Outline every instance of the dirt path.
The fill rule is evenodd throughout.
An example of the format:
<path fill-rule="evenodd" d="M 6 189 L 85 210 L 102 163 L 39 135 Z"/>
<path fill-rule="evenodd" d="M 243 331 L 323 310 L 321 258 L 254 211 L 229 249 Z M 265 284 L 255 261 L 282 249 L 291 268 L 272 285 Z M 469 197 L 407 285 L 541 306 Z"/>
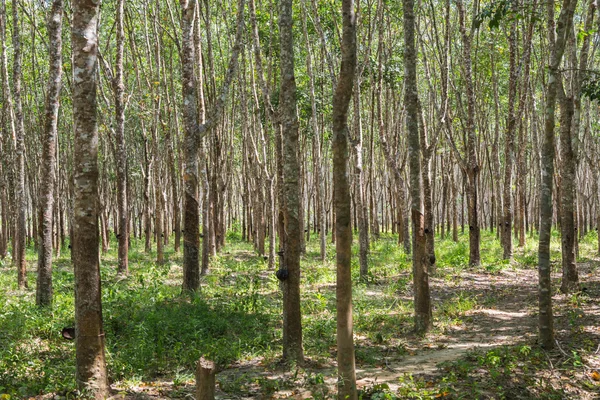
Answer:
<path fill-rule="evenodd" d="M 383 368 L 357 369 L 357 385 L 368 386 L 377 383 L 386 383 L 393 392 L 398 388 L 398 378 L 404 374 L 419 375 L 431 375 L 436 373 L 440 363 L 456 360 L 477 349 L 487 349 L 520 343 L 531 343 L 535 340 L 536 328 L 535 308 L 537 304 L 536 292 L 537 288 L 537 270 L 508 270 L 496 275 L 487 275 L 464 272 L 459 278 L 449 282 L 434 278 L 430 281 L 434 305 L 459 293 L 474 297 L 482 304 L 470 311 L 466 312 L 463 319 L 465 323 L 449 328 L 441 335 L 426 337 L 424 345 L 415 340 L 411 341 L 413 346 L 421 345 L 421 349 L 405 356 L 402 360 L 389 363 Z"/>

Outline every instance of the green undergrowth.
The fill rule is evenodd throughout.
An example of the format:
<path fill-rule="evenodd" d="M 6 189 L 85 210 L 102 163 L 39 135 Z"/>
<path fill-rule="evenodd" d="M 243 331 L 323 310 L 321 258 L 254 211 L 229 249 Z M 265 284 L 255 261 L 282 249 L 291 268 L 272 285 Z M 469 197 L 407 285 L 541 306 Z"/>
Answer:
<path fill-rule="evenodd" d="M 200 292 L 195 296 L 181 295 L 181 252 L 175 254 L 171 242 L 166 248 L 166 264 L 156 265 L 154 252 L 145 253 L 143 241 L 133 239 L 130 254 L 130 275 L 125 279 L 116 274 L 117 261 L 116 242 L 112 237 L 110 250 L 101 257 L 102 293 L 107 362 L 111 382 L 119 383 L 121 387 L 136 383 L 163 380 L 184 384 L 192 379 L 196 361 L 202 356 L 213 359 L 224 368 L 245 361 L 261 359 L 266 367 L 277 364 L 281 353 L 282 299 L 279 283 L 263 258 L 254 252 L 251 244 L 242 241 L 239 233 L 231 232 L 225 249 L 212 261 L 210 274 L 203 278 Z M 0 392 L 18 398 L 47 393 L 75 396 L 75 343 L 64 340 L 60 334 L 62 328 L 74 325 L 74 276 L 67 246 L 53 264 L 54 303 L 51 309 L 38 309 L 35 305 L 35 263 L 38 256 L 31 245 L 27 252 L 29 289 L 21 291 L 16 288 L 16 272 L 7 259 L 0 262 Z M 354 328 L 356 339 L 356 358 L 358 367 L 381 366 L 383 358 L 392 353 L 399 357 L 410 353 L 403 338 L 413 330 L 411 256 L 405 254 L 394 235 L 382 233 L 380 239 L 372 242 L 369 257 L 369 276 L 362 281 L 359 276 L 357 239 L 353 248 L 352 273 L 354 284 Z M 335 359 L 335 246 L 328 240 L 326 261 L 320 262 L 318 237 L 313 234 L 302 262 L 302 296 L 303 332 L 305 355 L 318 363 L 328 365 Z M 450 282 L 462 271 L 494 274 L 514 267 L 502 259 L 502 251 L 494 233 L 482 231 L 482 266 L 474 270 L 468 267 L 468 234 L 459 234 L 459 241 L 436 238 L 437 266 L 434 276 Z M 429 382 L 407 377 L 402 383 L 402 392 L 387 395 L 384 387 L 373 387 L 362 394 L 364 398 L 425 398 L 443 395 L 461 378 L 461 365 L 451 366 L 455 372 L 432 388 Z M 434 317 L 436 328 L 462 323 L 469 311 L 477 308 L 482 300 L 464 290 L 434 303 Z M 535 268 L 537 261 L 537 241 L 528 237 L 526 248 L 517 250 L 515 242 L 515 264 L 527 268 Z M 580 258 L 594 253 L 594 232 L 580 242 Z M 560 240 L 555 233 L 552 240 L 552 258 L 559 260 Z M 322 377 L 308 373 L 303 380 L 323 386 Z M 505 355 L 501 355 L 495 370 L 506 372 Z M 524 362 L 518 357 L 529 357 L 536 352 L 514 354 L 516 366 Z M 484 356 L 474 364 L 488 368 L 491 364 Z M 272 385 L 271 380 L 257 382 L 260 387 Z"/>

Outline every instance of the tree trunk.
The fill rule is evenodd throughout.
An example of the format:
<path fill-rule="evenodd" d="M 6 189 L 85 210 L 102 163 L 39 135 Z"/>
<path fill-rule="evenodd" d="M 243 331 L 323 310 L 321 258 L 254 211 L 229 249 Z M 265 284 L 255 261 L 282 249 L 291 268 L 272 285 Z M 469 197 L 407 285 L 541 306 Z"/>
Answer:
<path fill-rule="evenodd" d="M 19 17 L 18 6 L 19 8 L 19 0 L 14 0 L 12 4 L 13 46 L 13 55 L 14 59 L 13 68 L 13 88 L 15 131 L 16 145 L 16 180 L 15 193 L 16 221 L 14 245 L 15 258 L 18 275 L 18 287 L 21 289 L 28 287 L 26 271 L 26 223 L 27 201 L 25 191 L 25 143 L 24 120 L 22 106 L 22 66 L 21 43 Z"/>
<path fill-rule="evenodd" d="M 480 230 L 478 212 L 478 192 L 480 167 L 477 158 L 477 141 L 475 127 L 475 96 L 472 78 L 471 43 L 471 37 L 466 30 L 466 19 L 463 1 L 459 0 L 457 3 L 459 9 L 460 29 L 463 45 L 463 61 L 464 75 L 467 97 L 467 118 L 466 127 L 467 135 L 466 146 L 467 158 L 465 167 L 467 178 L 467 183 L 469 238 L 469 266 L 480 266 Z"/>
<path fill-rule="evenodd" d="M 353 0 L 342 0 L 343 29 L 342 33 L 341 52 L 342 57 L 339 77 L 333 98 L 333 140 L 332 144 L 333 154 L 333 170 L 336 258 L 337 279 L 336 290 L 337 324 L 338 400 L 357 400 L 353 335 L 351 261 L 352 253 L 351 248 L 352 242 L 350 192 L 350 187 L 348 179 L 348 137 L 349 133 L 347 119 L 348 109 L 352 94 L 356 71 L 357 57 L 356 32 L 356 18 Z"/>
<path fill-rule="evenodd" d="M 307 70 L 307 74 L 309 78 L 311 107 L 311 120 L 313 132 L 314 175 L 316 192 L 315 201 L 316 218 L 317 222 L 320 241 L 320 259 L 323 263 L 326 258 L 326 235 L 325 228 L 326 218 L 324 198 L 325 196 L 324 175 L 321 160 L 321 133 L 319 127 L 315 90 L 315 86 L 312 62 L 312 47 L 310 43 L 308 35 L 306 11 L 304 7 L 304 1 L 301 1 L 303 9 L 302 15 L 304 39 L 307 47 L 307 55 L 306 60 Z"/>
<path fill-rule="evenodd" d="M 150 254 L 151 250 L 152 229 L 151 222 L 150 188 L 151 180 L 150 172 L 151 170 L 150 151 L 144 125 L 142 122 L 142 132 L 144 143 L 144 169 L 143 208 L 143 214 L 145 246 L 145 252 Z"/>
<path fill-rule="evenodd" d="M 128 188 L 127 167 L 127 151 L 125 137 L 125 113 L 123 71 L 124 43 L 125 39 L 123 21 L 125 0 L 118 0 L 116 7 L 116 37 L 117 41 L 115 67 L 115 76 L 113 84 L 116 123 L 115 132 L 116 152 L 117 198 L 118 221 L 116 221 L 118 234 L 118 274 L 128 274 L 129 226 L 129 209 L 127 193 Z"/>
<path fill-rule="evenodd" d="M 155 220 L 156 250 L 156 261 L 159 265 L 164 263 L 164 237 L 165 233 L 163 229 L 163 197 L 161 177 L 161 156 L 159 148 L 160 147 L 158 130 L 158 126 L 160 123 L 160 119 L 159 115 L 160 111 L 160 100 L 155 100 L 154 105 L 154 119 L 152 128 L 153 144 L 153 173 L 155 205 L 155 209 L 154 216 Z M 157 97 L 160 95 L 156 94 L 154 95 Z"/>
<path fill-rule="evenodd" d="M 62 74 L 62 21 L 63 7 L 62 0 L 54 0 L 49 16 L 48 21 L 50 67 L 47 90 L 42 157 L 42 171 L 39 216 L 41 226 L 40 231 L 38 261 L 38 277 L 36 289 L 36 305 L 41 306 L 48 306 L 52 304 L 53 293 L 52 284 L 53 218 L 54 204 L 54 191 L 56 179 L 56 152 L 58 116 Z"/>
<path fill-rule="evenodd" d="M 76 378 L 79 389 L 97 400 L 107 398 L 109 388 L 105 360 L 105 340 L 102 322 L 101 288 L 99 259 L 97 250 L 99 245 L 98 230 L 98 136 L 96 110 L 96 80 L 98 41 L 97 31 L 98 15 L 98 3 L 86 0 L 78 0 L 73 2 L 72 34 L 71 38 L 73 53 L 73 74 L 74 162 L 74 189 L 72 251 L 72 258 L 75 274 L 76 365 Z"/>
<path fill-rule="evenodd" d="M 183 291 L 195 291 L 199 289 L 199 279 L 200 275 L 199 262 L 199 224 L 198 169 L 198 148 L 200 139 L 198 133 L 198 114 L 196 84 L 194 75 L 195 49 L 193 32 L 196 2 L 192 0 L 183 0 L 181 3 L 183 15 L 182 20 L 182 44 L 181 61 L 183 96 L 184 142 L 183 150 L 184 164 L 184 230 Z"/>
<path fill-rule="evenodd" d="M 211 258 L 213 254 L 211 252 L 211 244 L 214 244 L 214 236 L 211 227 L 212 222 L 211 215 L 211 199 L 210 195 L 208 163 L 207 158 L 207 139 L 202 139 L 199 149 L 199 159 L 202 160 L 200 167 L 200 176 L 202 183 L 202 244 L 201 275 L 207 275 L 209 272 Z M 194 22 L 194 36 L 196 51 L 196 62 L 197 68 L 196 72 L 197 82 L 198 109 L 199 123 L 204 125 L 206 117 L 206 111 L 204 89 L 204 58 L 202 52 L 202 44 L 199 25 L 200 15 L 200 9 L 198 0 L 195 0 L 197 5 L 196 10 L 196 18 Z M 211 27 L 207 26 L 207 32 Z"/>
<path fill-rule="evenodd" d="M 399 233 L 398 241 L 403 244 L 405 254 L 411 254 L 411 241 L 409 231 L 408 213 L 406 209 L 407 195 L 404 179 L 402 177 L 402 172 L 405 166 L 400 167 L 397 163 L 397 156 L 398 152 L 392 153 L 387 142 L 384 130 L 380 128 L 380 142 L 388 167 L 392 172 L 394 179 L 395 186 L 398 196 L 398 210 L 399 214 L 398 218 L 399 224 L 398 235 Z"/>
<path fill-rule="evenodd" d="M 428 269 L 429 263 L 427 251 L 427 240 L 425 230 L 425 218 L 423 210 L 423 203 L 421 167 L 421 146 L 419 132 L 418 96 L 416 75 L 417 61 L 417 55 L 415 45 L 415 25 L 414 0 L 403 0 L 404 24 L 404 38 L 405 42 L 404 55 L 405 75 L 406 79 L 405 86 L 406 124 L 408 143 L 410 174 L 411 213 L 413 244 L 413 276 L 415 319 L 415 330 L 420 333 L 428 331 L 432 324 L 432 313 L 428 277 L 429 273 Z"/>
<path fill-rule="evenodd" d="M 184 228 L 183 291 L 195 291 L 199 289 L 200 268 L 199 263 L 199 207 L 198 184 L 198 151 L 200 142 L 204 136 L 211 132 L 220 121 L 232 81 L 237 69 L 237 60 L 242 47 L 242 40 L 244 29 L 244 0 L 238 0 L 235 43 L 231 51 L 231 55 L 220 93 L 216 97 L 211 116 L 204 123 L 200 123 L 197 103 L 198 99 L 196 81 L 194 74 L 194 65 L 196 61 L 194 39 L 195 0 L 181 0 L 182 15 L 182 46 L 181 57 L 184 127 Z M 218 212 L 213 210 L 213 219 Z"/>
<path fill-rule="evenodd" d="M 369 240 L 368 207 L 366 197 L 364 176 L 363 139 L 362 118 L 361 120 L 360 83 L 361 81 L 360 74 L 355 80 L 354 98 L 353 96 L 354 106 L 354 122 L 355 136 L 351 141 L 356 156 L 354 177 L 355 185 L 354 196 L 356 204 L 355 209 L 357 216 L 359 236 L 359 252 L 360 280 L 367 280 L 368 270 Z"/>
<path fill-rule="evenodd" d="M 301 238 L 303 234 L 301 230 L 300 209 L 301 204 L 300 193 L 300 167 L 298 159 L 299 144 L 298 139 L 298 120 L 296 112 L 296 86 L 294 72 L 293 28 L 292 5 L 292 0 L 282 0 L 280 4 L 280 16 L 279 20 L 280 36 L 281 83 L 280 94 L 280 113 L 283 144 L 283 186 L 285 202 L 285 231 L 286 237 L 284 250 L 284 267 L 288 272 L 288 278 L 283 281 L 284 300 L 283 349 L 283 358 L 288 361 L 303 362 L 302 333 L 300 301 L 300 264 Z"/>
<path fill-rule="evenodd" d="M 563 0 L 555 35 L 554 9 L 554 0 L 548 0 L 546 5 L 548 30 L 548 39 L 551 52 L 550 63 L 548 69 L 549 77 L 547 83 L 547 89 L 545 111 L 545 130 L 541 158 L 542 177 L 540 191 L 540 232 L 538 256 L 539 260 L 539 344 L 546 349 L 552 349 L 554 345 L 554 336 L 552 306 L 552 295 L 550 253 L 550 245 L 553 211 L 554 163 L 555 141 L 554 137 L 555 121 L 555 109 L 557 94 L 559 87 L 559 80 L 562 79 L 559 68 L 564 52 L 566 41 L 566 33 L 572 29 L 573 15 L 577 0 Z"/>
<path fill-rule="evenodd" d="M 583 40 L 580 55 L 579 68 L 571 74 L 572 83 L 569 87 L 569 95 L 565 94 L 561 84 L 558 89 L 561 108 L 561 123 L 560 138 L 561 160 L 561 175 L 563 184 L 561 188 L 561 218 L 562 264 L 562 279 L 561 290 L 564 294 L 579 290 L 579 281 L 576 261 L 578 250 L 577 223 L 576 219 L 578 214 L 576 204 L 576 173 L 578 161 L 578 146 L 581 115 L 581 93 L 588 66 L 589 49 L 591 37 L 587 34 Z M 592 30 L 596 5 L 596 1 L 589 1 L 584 28 L 588 31 Z M 572 65 L 576 64 L 576 44 L 573 32 L 569 31 L 570 37 L 568 41 L 571 47 Z"/>
<path fill-rule="evenodd" d="M 216 367 L 214 362 L 201 357 L 197 364 L 196 373 L 196 400 L 215 400 L 215 383 Z"/>
<path fill-rule="evenodd" d="M 523 59 L 524 69 L 523 78 L 521 84 L 521 90 L 518 110 L 516 115 L 519 119 L 519 148 L 517 162 L 517 185 L 518 191 L 517 214 L 520 222 L 518 235 L 519 239 L 519 247 L 524 248 L 526 240 L 526 183 L 527 171 L 526 167 L 527 131 L 527 117 L 528 115 L 533 123 L 536 117 L 528 112 L 527 103 L 530 95 L 533 99 L 533 93 L 530 94 L 530 79 L 531 59 L 533 31 L 535 26 L 535 20 L 532 15 L 529 21 L 527 33 L 524 38 L 524 52 Z"/>
<path fill-rule="evenodd" d="M 435 234 L 434 223 L 432 183 L 431 176 L 431 159 L 435 152 L 437 137 L 432 138 L 435 143 L 429 144 L 427 131 L 425 125 L 425 121 L 418 98 L 417 96 L 417 113 L 420 123 L 418 127 L 420 144 L 420 149 L 422 156 L 421 163 L 421 172 L 422 193 L 424 217 L 424 233 L 426 240 L 426 245 L 428 273 L 434 273 L 436 260 L 435 251 Z"/>
<path fill-rule="evenodd" d="M 10 155 L 14 153 L 15 128 L 13 114 L 13 106 L 12 97 L 10 93 L 10 88 L 6 49 L 7 45 L 6 30 L 6 7 L 5 0 L 0 3 L 0 68 L 2 83 L 2 94 L 3 102 L 2 107 L 1 124 L 0 128 L 10 136 L 6 150 L 2 153 L 7 166 L 14 161 L 14 157 Z M 2 194 L 3 210 L 3 234 L 4 248 L 0 256 L 2 258 L 6 257 L 9 239 L 11 238 L 11 226 L 14 228 L 10 210 L 14 195 L 13 173 L 12 168 L 8 167 L 4 178 L 4 182 L 7 186 L 3 186 Z M 13 245 L 12 258 L 16 261 L 14 247 Z M 12 235 L 13 240 L 14 245 L 14 235 Z"/>
<path fill-rule="evenodd" d="M 578 274 L 577 270 L 575 244 L 576 240 L 575 205 L 575 156 L 572 144 L 573 137 L 572 124 L 574 112 L 574 107 L 573 98 L 565 95 L 562 85 L 559 80 L 558 87 L 558 95 L 560 106 L 560 151 L 561 155 L 560 164 L 561 181 L 560 192 L 560 215 L 561 221 L 560 228 L 561 232 L 562 262 L 562 277 L 561 292 L 568 293 L 578 290 Z"/>
<path fill-rule="evenodd" d="M 6 186 L 7 188 L 6 180 L 3 176 L 2 172 L 2 168 L 0 165 L 0 176 L 3 177 L 1 181 L 2 185 L 2 189 L 0 189 L 0 206 L 1 210 L 0 217 L 2 221 L 2 224 L 0 228 L 0 260 L 2 260 L 6 257 L 8 248 L 8 227 L 9 223 L 8 214 L 8 204 L 6 192 Z M 2 144 L 0 140 L 0 150 L 2 150 Z"/>
<path fill-rule="evenodd" d="M 508 40 L 509 44 L 509 79 L 508 102 L 508 108 L 505 139 L 505 157 L 504 174 L 503 197 L 503 220 L 501 232 L 501 236 L 503 248 L 503 258 L 507 260 L 512 259 L 513 252 L 512 247 L 512 226 L 513 218 L 512 195 L 512 174 L 514 163 L 514 143 L 516 124 L 515 106 L 518 75 L 517 68 L 517 37 L 517 28 L 516 21 L 512 22 Z"/>

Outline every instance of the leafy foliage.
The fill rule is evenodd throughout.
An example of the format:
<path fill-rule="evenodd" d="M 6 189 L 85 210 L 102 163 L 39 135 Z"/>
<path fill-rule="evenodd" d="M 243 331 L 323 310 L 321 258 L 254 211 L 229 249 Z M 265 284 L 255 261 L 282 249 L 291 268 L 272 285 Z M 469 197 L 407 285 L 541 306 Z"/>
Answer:
<path fill-rule="evenodd" d="M 489 20 L 488 25 L 490 29 L 495 29 L 499 27 L 502 20 L 509 14 L 511 3 L 509 0 L 498 0 L 491 3 L 483 8 L 481 12 L 474 18 L 473 23 L 475 29 L 479 29 L 481 25 L 484 21 Z"/>

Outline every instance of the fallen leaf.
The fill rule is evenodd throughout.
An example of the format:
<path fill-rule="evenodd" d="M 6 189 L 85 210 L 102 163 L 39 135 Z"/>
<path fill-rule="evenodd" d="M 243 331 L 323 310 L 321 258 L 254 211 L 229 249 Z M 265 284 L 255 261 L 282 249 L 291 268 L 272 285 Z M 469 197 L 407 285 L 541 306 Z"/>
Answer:
<path fill-rule="evenodd" d="M 600 373 L 598 371 L 594 370 L 594 371 L 590 373 L 592 380 L 596 381 L 600 381 Z"/>

